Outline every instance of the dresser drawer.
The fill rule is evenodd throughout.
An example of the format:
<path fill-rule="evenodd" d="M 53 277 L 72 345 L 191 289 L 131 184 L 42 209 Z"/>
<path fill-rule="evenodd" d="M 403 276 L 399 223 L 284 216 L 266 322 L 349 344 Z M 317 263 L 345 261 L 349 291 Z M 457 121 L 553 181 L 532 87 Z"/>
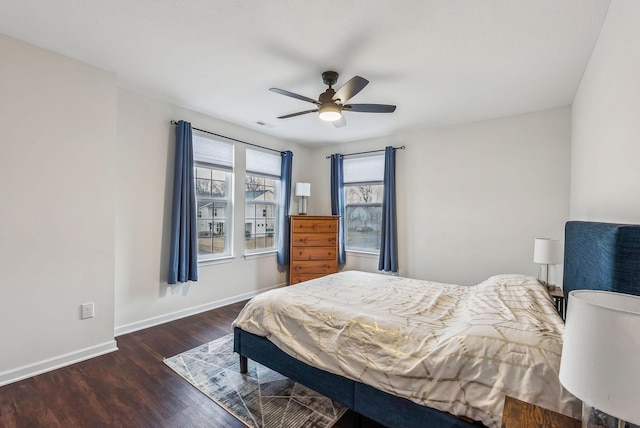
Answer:
<path fill-rule="evenodd" d="M 337 251 L 335 246 L 331 247 L 316 247 L 302 246 L 300 247 L 293 247 L 290 256 L 292 260 L 335 260 Z"/>
<path fill-rule="evenodd" d="M 292 275 L 292 277 L 290 281 L 290 284 L 295 284 L 299 283 L 313 279 L 319 278 L 328 275 L 324 273 L 304 273 L 302 274 L 298 274 Z"/>
<path fill-rule="evenodd" d="M 313 247 L 335 247 L 337 242 L 336 234 L 320 233 L 297 233 L 297 232 L 292 235 L 291 240 L 291 246 L 294 247 L 298 246 Z"/>
<path fill-rule="evenodd" d="M 337 260 L 326 260 L 324 261 L 300 261 L 291 266 L 291 272 L 296 274 L 311 273 L 325 274 L 337 272 Z"/>
<path fill-rule="evenodd" d="M 301 233 L 336 233 L 337 229 L 337 221 L 334 219 L 323 219 L 321 220 L 309 218 L 310 219 L 304 219 L 296 218 L 293 223 L 292 232 L 296 234 Z"/>

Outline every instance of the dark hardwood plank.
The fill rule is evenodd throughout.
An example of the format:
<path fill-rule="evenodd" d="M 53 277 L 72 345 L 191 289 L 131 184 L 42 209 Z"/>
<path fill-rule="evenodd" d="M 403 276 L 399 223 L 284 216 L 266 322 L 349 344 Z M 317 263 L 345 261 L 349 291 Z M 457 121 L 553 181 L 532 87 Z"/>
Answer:
<path fill-rule="evenodd" d="M 122 336 L 117 337 L 119 351 L 98 357 L 12 384 L 0 388 L 0 427 L 63 427 L 67 428 L 80 427 L 163 427 L 192 428 L 196 427 L 242 428 L 244 425 L 176 374 L 164 364 L 163 359 L 172 356 L 231 333 L 231 323 L 246 302 L 242 302 Z M 334 428 L 349 428 L 357 426 L 357 416 L 349 411 Z M 361 428 L 380 428 L 379 424 L 362 418 Z"/>
<path fill-rule="evenodd" d="M 502 423 L 502 428 L 534 428 L 541 427 L 564 428 L 579 428 L 582 426 L 580 420 L 569 417 L 535 405 L 518 400 L 512 397 L 507 396 L 505 399 Z"/>

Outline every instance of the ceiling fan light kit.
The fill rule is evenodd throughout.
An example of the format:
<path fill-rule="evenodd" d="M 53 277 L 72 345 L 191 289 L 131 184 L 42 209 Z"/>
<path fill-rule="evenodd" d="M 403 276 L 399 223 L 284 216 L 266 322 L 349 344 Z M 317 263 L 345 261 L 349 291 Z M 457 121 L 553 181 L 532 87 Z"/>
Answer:
<path fill-rule="evenodd" d="M 347 101 L 361 91 L 369 82 L 369 81 L 359 76 L 354 77 L 348 81 L 336 92 L 332 87 L 336 83 L 339 76 L 337 72 L 331 71 L 327 71 L 322 74 L 323 82 L 330 87 L 318 96 L 318 101 L 301 95 L 277 88 L 270 88 L 270 91 L 315 104 L 318 108 L 298 112 L 278 117 L 278 119 L 283 119 L 318 112 L 320 120 L 332 122 L 335 127 L 342 127 L 346 125 L 346 121 L 342 113 L 344 111 L 375 113 L 391 113 L 395 111 L 396 105 L 370 104 L 346 104 Z"/>
<path fill-rule="evenodd" d="M 339 105 L 333 104 L 328 104 L 324 105 L 319 108 L 319 117 L 321 120 L 333 122 L 341 118 L 341 113 Z"/>

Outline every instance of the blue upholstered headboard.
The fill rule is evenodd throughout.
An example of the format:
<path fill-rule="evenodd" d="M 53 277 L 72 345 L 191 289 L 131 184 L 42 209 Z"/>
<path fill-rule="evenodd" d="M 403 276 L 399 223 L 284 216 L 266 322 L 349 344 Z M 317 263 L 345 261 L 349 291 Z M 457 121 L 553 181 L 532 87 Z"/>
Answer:
<path fill-rule="evenodd" d="M 567 299 L 569 291 L 576 289 L 588 289 L 605 290 L 640 295 L 640 225 L 634 225 L 575 221 L 566 222 L 565 231 L 565 247 L 563 289 Z"/>

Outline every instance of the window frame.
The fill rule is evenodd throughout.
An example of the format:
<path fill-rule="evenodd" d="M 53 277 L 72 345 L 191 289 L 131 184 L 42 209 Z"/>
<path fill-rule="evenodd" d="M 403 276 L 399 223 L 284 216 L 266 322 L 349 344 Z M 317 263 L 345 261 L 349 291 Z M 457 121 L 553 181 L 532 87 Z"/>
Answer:
<path fill-rule="evenodd" d="M 384 191 L 384 154 L 368 154 L 344 160 L 343 168 L 344 180 L 343 185 L 344 207 L 343 217 L 345 237 L 345 251 L 359 253 L 374 255 L 379 255 L 380 251 L 382 215 L 382 206 Z M 360 207 L 366 208 L 369 207 L 379 208 L 380 216 L 375 225 L 377 228 L 377 234 L 375 248 L 367 247 L 349 246 L 350 234 L 354 234 L 354 230 L 350 232 L 351 220 L 347 215 L 350 208 L 357 208 Z M 361 186 L 380 186 L 379 199 L 375 202 L 349 202 L 349 189 Z M 372 170 L 371 165 L 377 167 Z M 365 227 L 371 227 L 368 223 Z M 358 165 L 359 160 L 363 163 Z M 356 170 L 349 170 L 353 168 Z"/>
<path fill-rule="evenodd" d="M 247 147 L 245 153 L 246 157 L 244 187 L 244 256 L 252 256 L 262 254 L 274 253 L 278 251 L 279 231 L 279 217 L 282 209 L 281 202 L 281 175 L 282 158 L 280 153 L 275 154 L 273 150 L 260 148 Z M 264 180 L 273 180 L 273 197 L 269 200 L 256 200 L 256 194 L 251 200 L 246 199 L 249 191 L 255 191 L 260 189 L 249 190 L 249 181 L 252 176 L 261 180 L 265 190 L 271 188 Z M 267 227 L 269 222 L 265 222 L 260 227 L 264 227 L 264 231 L 258 232 L 258 220 L 263 217 L 272 221 L 273 226 L 270 233 Z M 258 216 L 257 205 L 267 206 L 263 209 L 267 212 L 262 216 Z M 258 249 L 258 234 L 264 237 L 263 246 Z M 255 206 L 253 212 L 249 215 L 249 209 L 251 205 Z M 272 216 L 267 216 L 270 207 L 272 207 Z M 267 247 L 267 242 L 271 238 L 271 245 Z"/>
<path fill-rule="evenodd" d="M 280 180 L 270 176 L 261 174 L 254 174 L 247 172 L 245 178 L 245 182 L 244 233 L 245 255 L 264 253 L 268 253 L 278 251 L 278 214 L 280 210 L 278 199 L 280 188 Z M 247 186 L 249 177 L 258 177 L 264 180 L 273 180 L 273 200 L 248 201 L 246 196 L 248 191 Z M 270 231 L 267 220 L 264 225 L 256 224 L 260 218 L 269 219 L 273 220 L 273 227 Z M 256 249 L 257 239 L 264 238 L 265 246 Z M 254 240 L 254 248 L 248 248 L 247 244 L 251 238 Z M 259 206 L 264 206 L 262 218 L 258 214 Z M 253 221 L 253 226 L 251 230 L 247 230 L 247 223 Z M 248 215 L 248 209 L 252 206 L 254 207 L 252 215 Z M 269 217 L 268 207 L 272 207 L 272 215 Z M 267 247 L 266 242 L 271 238 L 271 245 Z M 262 227 L 264 227 L 264 231 L 259 231 Z"/>
<path fill-rule="evenodd" d="M 230 146 L 231 158 L 228 163 L 232 166 L 218 164 L 197 159 L 197 155 L 194 152 L 194 187 L 196 210 L 196 222 L 198 245 L 198 264 L 205 264 L 232 258 L 233 254 L 234 226 L 234 184 L 233 154 L 235 149 L 234 145 L 199 133 L 193 132 L 194 137 L 211 142 L 213 144 L 222 144 Z M 213 171 L 224 174 L 224 197 L 204 196 L 198 192 L 198 180 L 203 180 L 198 175 L 198 168 L 210 170 L 210 181 L 218 181 L 213 176 Z M 201 225 L 202 220 L 201 209 L 203 202 L 208 202 L 212 204 L 211 213 L 209 225 L 210 236 L 206 236 L 202 238 L 211 238 L 211 253 L 201 253 Z M 222 252 L 215 253 L 215 238 L 221 235 L 215 231 L 221 223 L 223 226 L 224 248 Z M 223 217 L 215 214 L 221 208 L 225 209 Z M 216 223 L 216 219 L 221 220 Z M 214 185 L 209 187 L 213 189 Z"/>
<path fill-rule="evenodd" d="M 372 182 L 346 183 L 344 185 L 344 198 L 345 202 L 344 207 L 344 213 L 345 247 L 345 251 L 372 254 L 379 254 L 380 248 L 381 234 L 382 199 L 378 202 L 362 202 L 348 203 L 348 195 L 349 187 L 369 186 L 381 186 L 381 197 L 384 190 L 384 185 L 383 181 L 370 181 Z M 350 207 L 355 208 L 361 207 L 366 208 L 370 207 L 379 208 L 380 214 L 380 218 L 376 225 L 378 226 L 376 244 L 376 248 L 366 247 L 349 246 L 350 223 L 351 219 L 347 215 Z M 373 232 L 376 232 L 374 228 Z"/>

